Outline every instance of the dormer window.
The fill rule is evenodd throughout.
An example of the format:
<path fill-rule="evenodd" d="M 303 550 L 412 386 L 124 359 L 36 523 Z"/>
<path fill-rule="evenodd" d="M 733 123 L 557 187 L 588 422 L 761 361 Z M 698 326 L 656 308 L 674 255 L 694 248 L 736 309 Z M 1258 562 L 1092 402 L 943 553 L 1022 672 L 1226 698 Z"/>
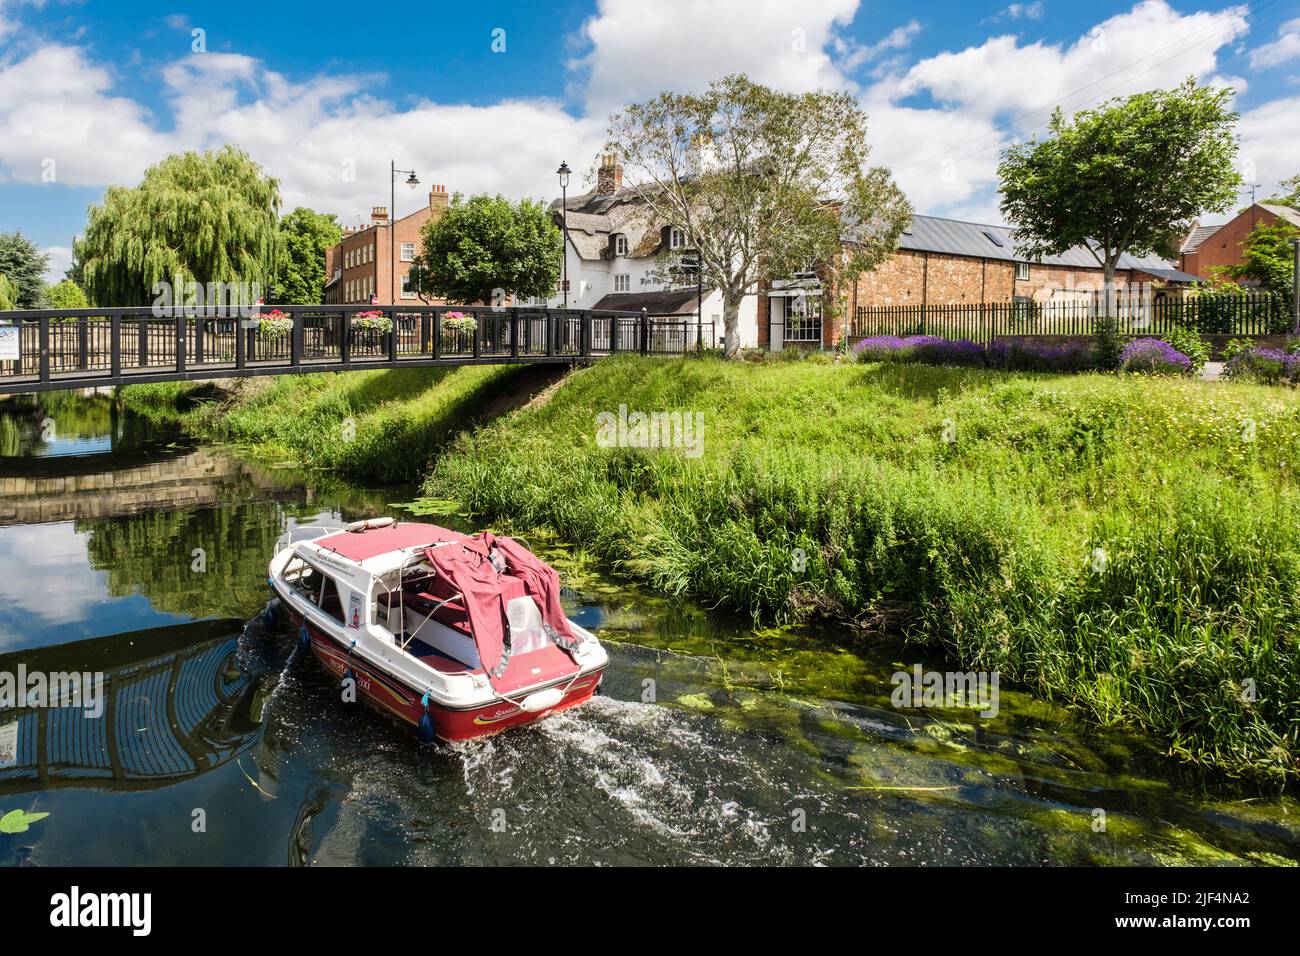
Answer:
<path fill-rule="evenodd" d="M 686 246 L 686 236 L 685 231 L 675 227 L 670 230 L 670 250 L 676 250 Z"/>
<path fill-rule="evenodd" d="M 628 255 L 628 244 L 626 235 L 619 234 L 614 237 L 614 253 L 616 257 L 624 257 Z"/>

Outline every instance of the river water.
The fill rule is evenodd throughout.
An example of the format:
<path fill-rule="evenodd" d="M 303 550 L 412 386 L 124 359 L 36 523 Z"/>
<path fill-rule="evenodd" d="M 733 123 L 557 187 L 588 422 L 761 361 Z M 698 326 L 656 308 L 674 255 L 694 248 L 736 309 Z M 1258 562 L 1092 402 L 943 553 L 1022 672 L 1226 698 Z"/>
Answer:
<path fill-rule="evenodd" d="M 467 744 L 421 746 L 406 728 L 363 705 L 343 705 L 333 679 L 266 615 L 265 567 L 277 536 L 297 524 L 332 524 L 400 510 L 411 489 L 354 489 L 289 468 L 255 464 L 124 412 L 108 397 L 57 396 L 5 402 L 0 423 L 0 674 L 70 671 L 104 674 L 103 712 L 19 706 L 0 711 L 0 814 L 29 813 L 26 831 L 0 834 L 0 864 L 708 864 L 1278 864 L 1300 862 L 1300 804 L 1293 793 L 1246 788 L 1184 769 L 1136 736 L 1077 723 L 1068 712 L 1003 686 L 994 719 L 960 708 L 899 709 L 889 703 L 894 672 L 945 667 L 896 644 L 823 629 L 760 629 L 618 582 L 562 541 L 531 542 L 561 570 L 569 615 L 596 632 L 612 651 L 602 697 L 533 726 Z"/>

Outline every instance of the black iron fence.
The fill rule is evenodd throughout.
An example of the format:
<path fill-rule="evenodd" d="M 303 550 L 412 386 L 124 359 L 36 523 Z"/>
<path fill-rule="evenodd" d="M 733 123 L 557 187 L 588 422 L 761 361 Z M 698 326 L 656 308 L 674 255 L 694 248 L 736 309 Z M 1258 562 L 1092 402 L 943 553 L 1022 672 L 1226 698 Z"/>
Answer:
<path fill-rule="evenodd" d="M 257 313 L 239 316 L 199 307 L 161 315 L 149 307 L 134 308 L 16 311 L 0 313 L 0 393 L 154 381 L 414 365 L 575 361 L 621 352 L 681 354 L 702 346 L 704 338 L 694 318 L 656 317 L 643 312 L 451 306 L 307 306 L 262 307 Z"/>
<path fill-rule="evenodd" d="M 1157 298 L 1114 296 L 1108 300 L 1103 293 L 1045 302 L 1018 301 L 925 305 L 858 307 L 849 333 L 855 337 L 925 335 L 987 343 L 1001 336 L 1030 335 L 1088 335 L 1096 330 L 1100 318 L 1114 318 L 1119 334 L 1160 336 L 1182 326 L 1206 334 L 1253 335 L 1286 333 L 1291 330 L 1293 319 L 1288 298 L 1274 293 L 1211 293 Z"/>

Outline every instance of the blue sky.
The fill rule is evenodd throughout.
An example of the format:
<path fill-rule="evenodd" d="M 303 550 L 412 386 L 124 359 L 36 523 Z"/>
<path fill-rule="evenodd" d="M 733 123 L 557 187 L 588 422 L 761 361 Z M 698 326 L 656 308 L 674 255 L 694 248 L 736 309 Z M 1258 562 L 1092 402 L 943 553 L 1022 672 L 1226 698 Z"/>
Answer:
<path fill-rule="evenodd" d="M 426 185 L 552 198 L 559 160 L 586 171 L 595 158 L 610 109 L 666 88 L 689 89 L 736 70 L 783 89 L 830 87 L 850 90 L 866 107 L 875 161 L 890 165 L 919 211 L 996 222 L 995 163 L 1008 142 L 1035 132 L 1058 103 L 1070 111 L 1112 96 L 1175 83 L 1188 74 L 1237 89 L 1243 169 L 1265 195 L 1280 178 L 1300 172 L 1295 130 L 1300 110 L 1300 6 L 1293 0 L 1241 2 L 969 3 L 910 3 L 849 0 L 597 0 L 557 4 L 121 3 L 0 0 L 0 231 L 20 228 L 51 252 L 53 271 L 61 271 L 86 210 L 110 184 L 134 184 L 146 167 L 171 152 L 237 142 L 281 180 L 287 208 L 304 203 L 354 222 L 387 198 L 388 161 L 415 168 Z M 422 189 L 398 197 L 399 214 L 425 202 Z"/>

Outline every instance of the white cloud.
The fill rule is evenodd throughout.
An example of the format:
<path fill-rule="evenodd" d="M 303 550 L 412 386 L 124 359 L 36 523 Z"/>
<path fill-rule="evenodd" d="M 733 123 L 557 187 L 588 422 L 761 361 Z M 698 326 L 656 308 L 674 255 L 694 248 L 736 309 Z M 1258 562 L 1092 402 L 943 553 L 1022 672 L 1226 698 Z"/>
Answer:
<path fill-rule="evenodd" d="M 1041 19 L 1044 11 L 1043 2 L 1034 2 L 1029 4 L 1013 3 L 1004 8 L 997 14 L 984 22 L 994 22 L 1006 19 L 1018 19 L 1022 18 L 1036 20 Z"/>
<path fill-rule="evenodd" d="M 647 3 L 642 0 L 599 0 L 597 13 L 583 24 L 583 36 L 591 45 L 590 51 L 572 63 L 585 81 L 587 113 L 599 116 L 618 106 L 655 95 L 666 87 L 679 92 L 702 89 L 709 81 L 730 73 L 743 72 L 755 81 L 786 90 L 803 91 L 818 88 L 844 88 L 847 79 L 829 55 L 838 27 L 850 23 L 858 9 L 858 0 L 693 0 Z"/>
<path fill-rule="evenodd" d="M 1300 174 L 1300 155 L 1296 148 L 1296 119 L 1300 114 L 1300 95 L 1274 100 L 1243 112 L 1239 124 L 1240 137 L 1239 160 L 1247 178 L 1261 185 L 1260 198 L 1280 191 L 1277 184 L 1282 180 Z"/>
<path fill-rule="evenodd" d="M 47 266 L 44 276 L 46 282 L 52 284 L 61 281 L 72 262 L 72 250 L 70 246 L 49 246 L 40 251 L 48 257 Z"/>
<path fill-rule="evenodd" d="M 1280 26 L 1277 40 L 1258 47 L 1251 52 L 1250 61 L 1252 68 L 1267 68 L 1300 58 L 1300 17 L 1286 22 Z"/>

